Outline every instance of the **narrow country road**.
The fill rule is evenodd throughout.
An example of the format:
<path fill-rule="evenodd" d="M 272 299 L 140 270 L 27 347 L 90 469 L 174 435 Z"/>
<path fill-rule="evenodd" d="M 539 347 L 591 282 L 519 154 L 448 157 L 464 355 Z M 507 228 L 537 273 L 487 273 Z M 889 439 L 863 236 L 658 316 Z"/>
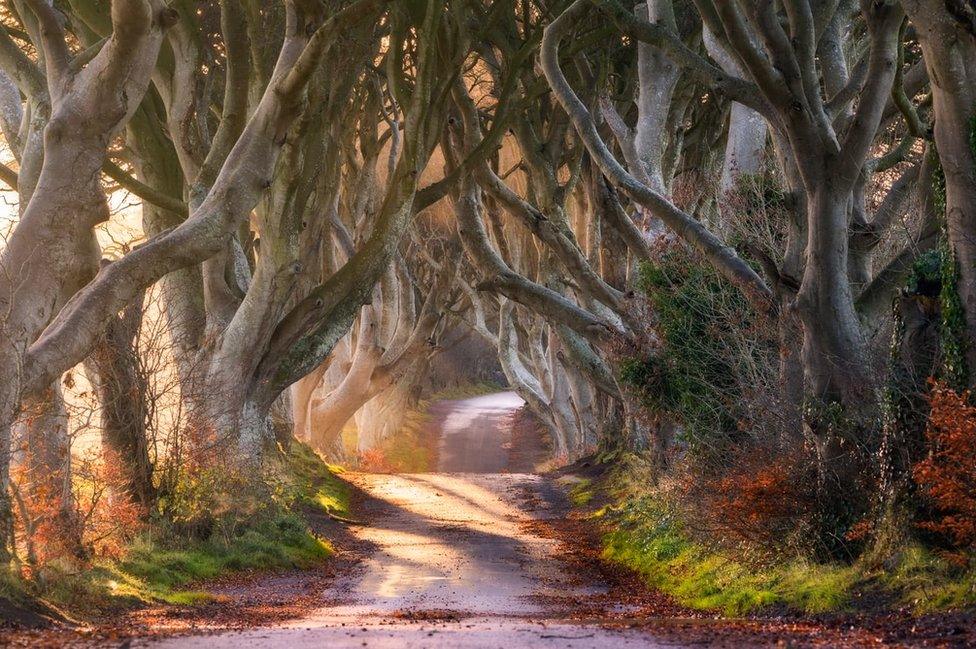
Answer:
<path fill-rule="evenodd" d="M 601 595 L 606 587 L 574 573 L 559 557 L 558 543 L 533 531 L 532 522 L 556 515 L 550 485 L 537 475 L 504 473 L 511 432 L 507 423 L 522 401 L 512 392 L 435 404 L 434 420 L 442 422 L 441 473 L 408 475 L 359 474 L 351 479 L 373 498 L 368 526 L 354 528 L 366 555 L 355 574 L 345 575 L 321 596 L 322 608 L 309 616 L 275 627 L 204 636 L 145 641 L 139 646 L 221 648 L 259 647 L 294 649 L 309 647 L 438 648 L 556 647 L 567 648 L 655 647 L 660 645 L 640 631 L 614 630 L 569 622 L 571 601 Z"/>
<path fill-rule="evenodd" d="M 509 421 L 514 411 L 523 405 L 522 399 L 515 392 L 502 392 L 467 399 L 442 401 L 432 404 L 429 412 L 434 422 L 439 425 L 441 433 L 438 471 L 446 473 L 498 473 L 506 470 L 511 442 L 511 428 Z"/>

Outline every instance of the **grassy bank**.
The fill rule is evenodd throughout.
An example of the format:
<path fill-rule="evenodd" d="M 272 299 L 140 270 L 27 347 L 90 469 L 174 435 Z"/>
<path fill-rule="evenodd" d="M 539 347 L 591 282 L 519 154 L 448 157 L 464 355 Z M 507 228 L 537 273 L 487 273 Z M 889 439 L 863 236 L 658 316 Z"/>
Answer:
<path fill-rule="evenodd" d="M 784 607 L 795 612 L 812 614 L 867 609 L 907 607 L 918 613 L 976 606 L 976 571 L 972 568 L 961 567 L 914 543 L 888 553 L 884 559 L 862 559 L 850 564 L 839 563 L 819 564 L 801 558 L 749 556 L 748 550 L 735 551 L 710 546 L 687 533 L 678 513 L 658 495 L 633 478 L 632 468 L 621 468 L 606 476 L 593 479 L 572 479 L 571 502 L 604 525 L 603 558 L 640 573 L 649 585 L 674 596 L 681 604 L 697 609 L 720 611 L 730 616 Z"/>
<path fill-rule="evenodd" d="M 188 535 L 170 522 L 156 521 L 136 535 L 117 558 L 95 560 L 83 568 L 52 561 L 40 574 L 29 580 L 11 572 L 0 576 L 0 600 L 6 600 L 8 608 L 26 611 L 33 609 L 53 610 L 69 618 L 88 619 L 122 607 L 151 603 L 183 605 L 212 601 L 215 597 L 204 589 L 207 580 L 242 571 L 268 571 L 308 567 L 325 560 L 334 553 L 330 542 L 315 533 L 303 513 L 326 512 L 341 515 L 348 514 L 350 488 L 338 475 L 341 471 L 324 463 L 306 446 L 295 443 L 287 455 L 276 460 L 265 474 L 262 487 L 272 490 L 271 504 L 249 516 L 237 515 L 236 520 L 223 522 L 206 535 Z"/>

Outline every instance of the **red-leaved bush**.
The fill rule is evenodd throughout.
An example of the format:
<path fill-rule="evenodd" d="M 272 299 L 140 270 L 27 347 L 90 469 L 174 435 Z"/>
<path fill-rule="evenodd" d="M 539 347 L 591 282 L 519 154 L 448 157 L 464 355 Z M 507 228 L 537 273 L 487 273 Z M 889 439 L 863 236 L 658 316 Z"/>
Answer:
<path fill-rule="evenodd" d="M 138 532 L 144 529 L 147 518 L 145 508 L 136 503 L 125 491 L 125 482 L 120 466 L 123 461 L 113 453 L 105 451 L 99 453 L 91 452 L 75 458 L 74 475 L 84 487 L 76 489 L 75 505 L 83 525 L 83 542 L 89 553 L 94 557 L 119 558 L 123 556 L 128 545 Z"/>
<path fill-rule="evenodd" d="M 362 451 L 359 455 L 359 466 L 362 471 L 374 473 L 389 473 L 393 470 L 381 448 L 374 448 Z"/>
<path fill-rule="evenodd" d="M 926 439 L 930 452 L 925 459 L 915 464 L 913 471 L 914 480 L 930 501 L 937 515 L 934 519 L 920 523 L 920 527 L 944 536 L 960 549 L 976 549 L 976 409 L 969 404 L 969 392 L 959 393 L 937 382 L 933 387 L 930 398 L 931 409 L 926 430 Z"/>
<path fill-rule="evenodd" d="M 733 450 L 726 455 L 724 465 L 705 477 L 694 469 L 687 471 L 680 483 L 680 499 L 689 511 L 686 520 L 695 521 L 688 526 L 710 539 L 721 539 L 730 544 L 769 548 L 780 548 L 795 541 L 795 534 L 814 509 L 815 497 L 810 486 L 816 482 L 813 465 L 803 452 L 760 445 L 749 445 L 747 449 Z"/>

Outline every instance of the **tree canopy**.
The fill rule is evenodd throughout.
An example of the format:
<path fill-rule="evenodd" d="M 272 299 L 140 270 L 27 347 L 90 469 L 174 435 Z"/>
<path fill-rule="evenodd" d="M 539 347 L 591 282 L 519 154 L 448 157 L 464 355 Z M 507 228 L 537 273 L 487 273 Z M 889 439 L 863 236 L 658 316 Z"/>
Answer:
<path fill-rule="evenodd" d="M 920 488 L 911 475 L 933 447 L 926 430 L 930 382 L 964 396 L 976 378 L 976 16 L 970 3 L 943 0 L 409 0 L 231 0 L 197 3 L 180 0 L 10 0 L 0 11 L 0 124 L 9 154 L 0 174 L 13 196 L 0 261 L 0 558 L 14 559 L 40 519 L 49 520 L 81 557 L 88 542 L 72 476 L 71 384 L 83 375 L 104 460 L 118 466 L 112 493 L 157 513 L 190 464 L 220 463 L 255 471 L 297 436 L 333 460 L 351 461 L 401 433 L 406 412 L 437 383 L 439 359 L 456 354 L 468 379 L 496 367 L 544 428 L 557 458 L 636 453 L 650 461 L 653 481 L 682 474 L 711 479 L 749 467 L 741 458 L 760 453 L 814 475 L 803 503 L 820 553 L 855 553 L 852 528 L 900 510 Z M 352 449 L 344 438 L 353 420 L 358 436 Z"/>

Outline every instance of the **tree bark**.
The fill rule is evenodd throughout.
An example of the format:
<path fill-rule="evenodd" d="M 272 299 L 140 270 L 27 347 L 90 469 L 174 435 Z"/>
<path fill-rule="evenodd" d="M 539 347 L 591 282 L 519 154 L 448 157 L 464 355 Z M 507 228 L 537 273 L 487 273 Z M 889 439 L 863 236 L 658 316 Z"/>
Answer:
<path fill-rule="evenodd" d="M 147 426 L 149 389 L 146 378 L 139 366 L 135 338 L 142 323 L 143 304 L 139 302 L 132 305 L 119 317 L 110 323 L 86 363 L 89 378 L 98 396 L 101 412 L 101 437 L 105 462 L 116 476 L 117 487 L 123 496 L 130 499 L 148 513 L 155 501 L 155 487 L 153 481 L 153 465 L 150 458 Z"/>
<path fill-rule="evenodd" d="M 968 23 L 962 14 L 955 15 L 949 11 L 950 2 L 942 0 L 905 0 L 904 6 L 916 30 L 931 83 L 935 140 L 945 179 L 945 215 L 950 243 L 959 270 L 958 292 L 963 306 L 966 325 L 966 355 L 970 386 L 976 386 L 976 35 L 970 6 Z"/>
<path fill-rule="evenodd" d="M 82 529 L 80 517 L 75 503 L 71 479 L 71 440 L 68 428 L 68 416 L 60 383 L 54 383 L 47 389 L 24 400 L 20 420 L 15 427 L 15 446 L 23 449 L 23 463 L 21 467 L 23 482 L 20 486 L 27 508 L 24 514 L 33 518 L 29 527 L 44 529 L 47 551 L 38 555 L 43 562 L 62 553 L 65 558 L 83 559 L 86 554 L 82 542 Z"/>
<path fill-rule="evenodd" d="M 739 176 L 759 173 L 761 168 L 768 128 L 764 117 L 751 108 L 738 102 L 733 102 L 729 117 L 728 134 L 720 180 L 720 205 L 725 194 L 736 189 Z M 729 74 L 740 77 L 744 77 L 744 72 L 735 60 L 716 40 L 706 26 L 702 35 L 708 53 Z"/>
<path fill-rule="evenodd" d="M 666 127 L 673 94 L 681 73 L 680 69 L 666 53 L 650 44 L 642 42 L 638 44 L 638 90 L 637 99 L 638 115 L 634 133 L 634 145 L 642 173 L 646 174 L 648 187 L 662 195 L 668 195 L 669 184 L 664 177 L 664 154 L 667 134 Z M 674 11 L 671 0 L 647 0 L 644 7 L 638 7 L 638 15 L 642 15 L 652 23 L 660 23 L 676 31 Z M 658 228 L 652 227 L 652 232 Z"/>
<path fill-rule="evenodd" d="M 0 388 L 0 430 L 11 425 L 25 391 L 41 390 L 74 363 L 65 363 L 26 387 L 23 383 L 26 351 L 69 297 L 73 296 L 97 268 L 91 268 L 99 253 L 92 228 L 109 218 L 108 204 L 98 180 L 109 142 L 118 134 L 134 112 L 146 90 L 166 26 L 171 23 L 172 13 L 155 0 L 118 0 L 112 4 L 112 34 L 92 60 L 80 70 L 72 70 L 62 25 L 52 6 L 42 2 L 30 4 L 42 26 L 36 44 L 43 50 L 46 80 L 52 111 L 44 131 L 44 155 L 37 182 L 19 221 L 0 257 L 0 309 L 4 314 L 0 361 L 4 367 L 15 368 Z M 44 88 L 37 88 L 33 94 L 36 100 Z M 5 466 L 0 468 L 0 477 L 7 473 Z"/>
<path fill-rule="evenodd" d="M 870 397 L 872 383 L 865 342 L 855 308 L 847 269 L 848 233 L 847 229 L 849 194 L 834 190 L 828 180 L 809 195 L 807 207 L 809 223 L 806 266 L 797 300 L 798 313 L 804 329 L 803 361 L 805 384 L 809 395 L 826 403 L 839 402 L 860 409 Z"/>

